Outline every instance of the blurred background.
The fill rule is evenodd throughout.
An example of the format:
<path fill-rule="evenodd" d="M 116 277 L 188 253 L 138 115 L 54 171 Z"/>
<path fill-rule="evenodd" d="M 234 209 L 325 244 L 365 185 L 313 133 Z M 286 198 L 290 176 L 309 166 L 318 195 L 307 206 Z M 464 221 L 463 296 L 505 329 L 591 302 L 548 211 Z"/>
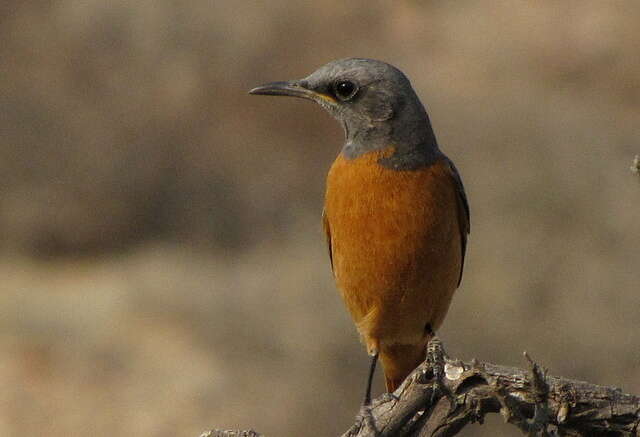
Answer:
<path fill-rule="evenodd" d="M 246 90 L 263 82 L 302 77 L 332 59 L 354 56 L 384 59 L 405 71 L 428 108 L 441 146 L 460 169 L 471 205 L 472 225 L 464 279 L 440 334 L 450 355 L 523 367 L 524 349 L 553 373 L 640 393 L 640 184 L 628 168 L 640 147 L 640 3 L 633 1 L 424 1 L 348 2 L 112 0 L 6 1 L 0 5 L 0 434 L 4 436 L 194 436 L 211 427 L 252 427 L 270 436 L 337 435 L 349 427 L 361 401 L 368 360 L 334 286 L 320 223 L 325 174 L 344 140 L 338 123 L 308 101 L 247 96 Z M 495 417 L 486 425 L 469 427 L 463 436 L 520 435 Z M 383 391 L 379 375 L 375 393 Z"/>

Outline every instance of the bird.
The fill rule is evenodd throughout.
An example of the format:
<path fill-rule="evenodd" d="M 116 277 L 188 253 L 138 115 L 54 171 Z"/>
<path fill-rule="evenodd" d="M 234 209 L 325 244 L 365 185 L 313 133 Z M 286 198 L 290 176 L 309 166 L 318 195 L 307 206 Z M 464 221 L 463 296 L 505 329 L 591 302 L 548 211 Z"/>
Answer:
<path fill-rule="evenodd" d="M 313 101 L 329 112 L 344 127 L 345 143 L 328 171 L 322 220 L 329 251 L 329 258 L 336 284 L 371 359 L 363 405 L 370 405 L 372 380 L 378 358 L 382 364 L 387 392 L 394 392 L 404 380 L 426 357 L 426 345 L 443 323 L 456 289 L 460 286 L 470 226 L 469 204 L 460 175 L 452 161 L 440 150 L 427 112 L 405 74 L 397 68 L 383 61 L 361 58 L 347 58 L 329 62 L 303 79 L 268 83 L 249 90 L 249 94 L 297 97 Z"/>

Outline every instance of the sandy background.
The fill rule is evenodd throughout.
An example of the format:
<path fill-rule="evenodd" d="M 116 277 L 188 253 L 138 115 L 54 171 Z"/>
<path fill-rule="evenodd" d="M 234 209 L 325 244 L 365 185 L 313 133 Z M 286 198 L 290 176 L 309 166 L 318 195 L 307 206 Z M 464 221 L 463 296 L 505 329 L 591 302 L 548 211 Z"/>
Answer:
<path fill-rule="evenodd" d="M 640 148 L 640 3 L 633 1 L 497 1 L 297 2 L 101 0 L 5 1 L 0 5 L 0 392 L 0 436 L 193 436 L 210 427 L 252 427 L 270 436 L 335 435 L 349 427 L 360 402 L 368 361 L 333 284 L 320 223 L 325 173 L 343 141 L 341 129 L 329 116 L 307 101 L 247 96 L 247 89 L 267 81 L 302 77 L 331 59 L 352 56 L 381 58 L 404 69 L 428 108 L 442 148 L 455 162 L 465 182 L 473 216 L 464 281 L 440 334 L 451 355 L 523 366 L 523 349 L 557 374 L 640 392 L 640 184 L 628 169 Z M 487 425 L 469 428 L 465 435 L 520 435 L 497 418 Z"/>

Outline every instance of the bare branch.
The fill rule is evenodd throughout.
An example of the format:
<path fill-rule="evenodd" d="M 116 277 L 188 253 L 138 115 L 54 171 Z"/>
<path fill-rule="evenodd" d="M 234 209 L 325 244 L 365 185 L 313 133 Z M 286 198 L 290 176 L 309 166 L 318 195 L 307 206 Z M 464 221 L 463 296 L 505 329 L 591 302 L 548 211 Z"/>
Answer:
<path fill-rule="evenodd" d="M 370 410 L 361 413 L 362 418 L 343 437 L 370 437 L 401 436 L 414 437 L 433 436 L 442 437 L 455 435 L 466 425 L 473 422 L 481 423 L 487 413 L 500 413 L 506 421 L 518 427 L 528 436 L 637 436 L 640 420 L 640 398 L 622 393 L 619 389 L 551 376 L 525 354 L 530 366 L 527 370 L 473 361 L 466 363 L 445 356 L 439 339 L 434 339 L 438 346 L 430 345 L 428 358 L 403 384 L 393 396 L 385 396 L 375 401 Z M 444 362 L 444 371 L 438 379 L 438 361 Z"/>
<path fill-rule="evenodd" d="M 529 370 L 491 364 L 474 360 L 466 362 L 448 357 L 439 339 L 435 338 L 428 345 L 427 358 L 405 381 L 395 393 L 383 395 L 361 411 L 354 425 L 341 437 L 452 437 L 469 423 L 482 423 L 486 413 L 499 413 L 505 421 L 517 427 L 527 436 L 565 436 L 576 437 L 619 436 L 640 437 L 640 397 L 623 393 L 618 389 L 559 377 L 551 376 L 525 353 Z M 213 431 L 200 437 L 259 437 L 254 431 Z"/>
<path fill-rule="evenodd" d="M 201 434 L 200 437 L 262 437 L 262 435 L 257 433 L 252 430 L 225 430 L 213 429 L 215 430 L 208 431 Z"/>

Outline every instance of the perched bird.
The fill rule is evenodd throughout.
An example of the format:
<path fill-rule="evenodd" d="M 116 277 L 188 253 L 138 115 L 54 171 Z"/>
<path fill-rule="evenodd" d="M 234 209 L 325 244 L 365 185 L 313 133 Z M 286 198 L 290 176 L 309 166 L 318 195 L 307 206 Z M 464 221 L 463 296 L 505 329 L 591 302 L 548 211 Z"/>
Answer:
<path fill-rule="evenodd" d="M 461 279 L 468 233 L 470 229 L 469 208 L 461 179 L 454 165 L 439 148 L 427 114 L 406 76 L 392 65 L 372 59 L 349 58 L 328 63 L 304 79 L 266 84 L 250 90 L 250 94 L 294 96 L 312 100 L 324 108 L 342 124 L 347 140 L 328 173 L 323 218 L 332 268 L 339 290 L 372 359 L 364 404 L 370 403 L 371 379 L 379 356 L 383 366 L 387 390 L 392 393 L 425 358 L 427 343 L 441 325 Z"/>

